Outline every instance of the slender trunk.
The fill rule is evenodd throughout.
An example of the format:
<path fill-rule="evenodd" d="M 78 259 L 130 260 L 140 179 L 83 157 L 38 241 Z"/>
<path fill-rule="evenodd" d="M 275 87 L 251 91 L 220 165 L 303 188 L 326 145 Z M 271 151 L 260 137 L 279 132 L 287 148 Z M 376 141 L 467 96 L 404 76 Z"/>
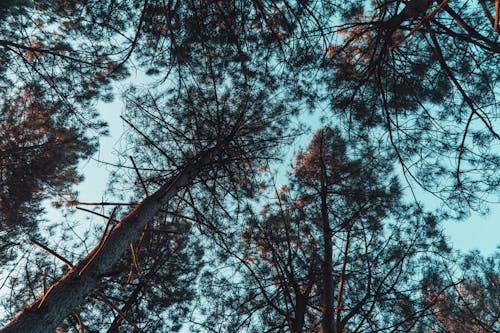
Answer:
<path fill-rule="evenodd" d="M 341 272 L 339 282 L 337 302 L 336 311 L 337 315 L 336 322 L 336 333 L 341 333 L 343 329 L 341 319 L 341 315 L 343 299 L 343 295 L 345 278 L 346 269 L 348 261 L 348 257 L 351 235 L 352 223 L 348 226 L 347 237 L 344 252 L 344 258 Z"/>
<path fill-rule="evenodd" d="M 207 151 L 189 164 L 153 194 L 146 198 L 118 223 L 109 235 L 57 282 L 49 288 L 47 292 L 17 314 L 0 332 L 5 333 L 50 333 L 55 331 L 56 327 L 98 287 L 102 278 L 122 257 L 129 248 L 129 244 L 137 240 L 146 224 L 150 222 L 163 206 L 181 189 L 188 185 L 193 178 L 211 161 L 220 148 L 216 146 L 214 149 Z"/>
<path fill-rule="evenodd" d="M 320 149 L 321 167 L 321 190 L 320 194 L 321 198 L 321 218 L 323 233 L 324 256 L 322 262 L 323 295 L 322 296 L 322 333 L 334 333 L 334 294 L 332 252 L 332 231 L 329 222 L 327 200 L 327 178 L 325 160 L 324 162 L 325 149 L 323 140 L 322 140 Z"/>
<path fill-rule="evenodd" d="M 329 220 L 327 214 L 326 203 L 326 199 L 322 192 L 322 200 L 321 209 L 323 228 L 324 254 L 322 265 L 323 285 L 322 320 L 322 328 L 324 333 L 334 333 L 334 291 L 332 266 L 332 231 L 329 224 Z"/>
<path fill-rule="evenodd" d="M 306 300 L 304 295 L 299 292 L 296 296 L 295 313 L 295 317 L 292 323 L 291 332 L 294 333 L 303 333 L 303 329 L 305 321 Z"/>

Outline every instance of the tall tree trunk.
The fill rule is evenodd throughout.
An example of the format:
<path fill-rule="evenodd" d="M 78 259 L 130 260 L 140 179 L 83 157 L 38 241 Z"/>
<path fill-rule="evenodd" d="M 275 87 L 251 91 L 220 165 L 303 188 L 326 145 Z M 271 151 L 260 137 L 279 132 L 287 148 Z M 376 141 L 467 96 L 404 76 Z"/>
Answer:
<path fill-rule="evenodd" d="M 321 134 L 320 150 L 321 184 L 321 190 L 320 194 L 321 198 L 321 219 L 323 232 L 324 254 L 322 262 L 322 276 L 323 284 L 322 307 L 322 329 L 323 333 L 334 333 L 334 294 L 332 252 L 332 232 L 328 216 L 327 197 L 328 193 L 327 188 L 327 174 L 325 162 L 326 151 L 325 150 L 325 143 L 322 135 Z"/>
<path fill-rule="evenodd" d="M 110 270 L 123 256 L 129 248 L 129 244 L 137 240 L 143 229 L 169 200 L 181 189 L 188 185 L 192 179 L 207 165 L 212 161 L 220 149 L 220 144 L 215 147 L 199 155 L 188 164 L 177 174 L 152 195 L 146 198 L 125 217 L 121 220 L 104 241 L 99 244 L 84 258 L 75 265 L 72 269 L 53 285 L 49 289 L 46 293 L 17 314 L 0 332 L 5 333 L 51 333 L 55 331 L 56 327 L 98 287 L 104 274 Z"/>
<path fill-rule="evenodd" d="M 291 328 L 291 332 L 294 333 L 303 333 L 303 329 L 305 321 L 306 299 L 306 297 L 299 291 L 296 295 L 295 313 L 295 317 L 292 323 Z"/>

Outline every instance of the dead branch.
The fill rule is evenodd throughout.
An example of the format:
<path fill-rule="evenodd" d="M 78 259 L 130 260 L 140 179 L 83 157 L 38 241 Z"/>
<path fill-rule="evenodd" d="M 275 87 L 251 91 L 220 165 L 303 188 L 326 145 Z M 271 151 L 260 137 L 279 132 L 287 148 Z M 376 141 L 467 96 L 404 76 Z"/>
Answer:
<path fill-rule="evenodd" d="M 60 260 L 67 265 L 69 269 L 73 269 L 73 265 L 71 264 L 69 260 L 66 259 L 62 256 L 58 254 L 54 251 L 45 246 L 37 241 L 33 239 L 30 239 L 30 242 L 35 245 L 41 248 L 42 249 L 55 257 Z"/>

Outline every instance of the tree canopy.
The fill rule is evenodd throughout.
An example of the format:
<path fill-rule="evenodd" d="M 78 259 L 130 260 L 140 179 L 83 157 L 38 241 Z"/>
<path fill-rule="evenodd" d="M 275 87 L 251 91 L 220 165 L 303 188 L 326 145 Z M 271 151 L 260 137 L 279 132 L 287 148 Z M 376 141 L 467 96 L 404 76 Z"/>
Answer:
<path fill-rule="evenodd" d="M 415 331 L 490 332 L 500 329 L 498 305 L 493 300 L 498 289 L 498 256 L 453 253 L 441 231 L 443 219 L 466 219 L 471 211 L 485 213 L 498 198 L 500 156 L 498 151 L 499 3 L 493 0 L 323 1 L 300 0 L 207 1 L 105 0 L 97 2 L 15 0 L 0 3 L 0 226 L 0 254 L 2 285 L 10 292 L 3 299 L 4 332 L 103 331 L 175 331 L 188 327 L 194 331 L 305 332 Z M 78 164 L 93 155 L 107 130 L 96 105 L 120 97 L 126 105 L 121 117 L 128 131 L 122 135 L 120 160 L 103 159 L 114 166 L 108 192 L 113 201 L 86 211 L 103 218 L 103 225 L 80 242 L 72 227 L 44 218 L 46 199 L 79 206 L 75 185 L 83 179 Z M 298 138 L 312 137 L 308 147 L 298 148 L 290 173 L 286 173 L 292 147 Z M 424 207 L 424 195 L 439 200 L 440 209 Z M 118 80 L 130 86 L 119 97 L 114 86 Z M 43 245 L 60 238 L 57 251 Z M 26 256 L 36 244 L 41 252 Z"/>

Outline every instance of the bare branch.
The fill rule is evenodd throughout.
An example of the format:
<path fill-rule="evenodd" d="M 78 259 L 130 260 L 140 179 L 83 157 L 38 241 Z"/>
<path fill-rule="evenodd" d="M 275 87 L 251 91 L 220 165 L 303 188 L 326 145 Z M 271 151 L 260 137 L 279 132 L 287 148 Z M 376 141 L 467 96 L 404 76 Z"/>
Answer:
<path fill-rule="evenodd" d="M 37 241 L 33 239 L 30 239 L 30 242 L 39 247 L 42 248 L 42 249 L 55 257 L 60 260 L 68 266 L 68 268 L 72 269 L 73 267 L 69 260 L 66 259 L 62 256 L 58 254 L 54 251 L 45 246 Z"/>

